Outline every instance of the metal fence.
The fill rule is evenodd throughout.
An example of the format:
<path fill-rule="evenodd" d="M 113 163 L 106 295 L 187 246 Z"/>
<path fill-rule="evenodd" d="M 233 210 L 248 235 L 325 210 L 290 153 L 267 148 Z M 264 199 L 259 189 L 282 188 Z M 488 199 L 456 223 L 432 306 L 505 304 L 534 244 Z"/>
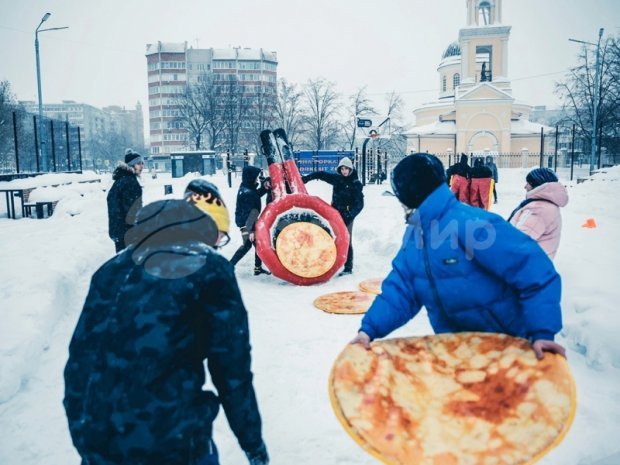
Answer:
<path fill-rule="evenodd" d="M 13 111 L 12 116 L 12 127 L 7 129 L 0 142 L 0 173 L 25 173 L 78 171 L 82 169 L 81 142 L 80 128 L 70 124 L 66 121 L 55 120 L 44 117 L 39 125 L 38 116 L 22 111 Z"/>

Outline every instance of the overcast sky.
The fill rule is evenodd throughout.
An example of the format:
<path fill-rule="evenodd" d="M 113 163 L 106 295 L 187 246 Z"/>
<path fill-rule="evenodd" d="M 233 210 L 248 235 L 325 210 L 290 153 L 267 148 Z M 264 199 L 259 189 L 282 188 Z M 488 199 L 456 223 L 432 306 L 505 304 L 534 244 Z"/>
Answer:
<path fill-rule="evenodd" d="M 133 107 L 138 100 L 146 107 L 148 101 L 145 47 L 148 42 L 186 42 L 200 48 L 238 46 L 276 51 L 279 59 L 278 76 L 300 84 L 311 78 L 323 77 L 336 83 L 338 92 L 348 96 L 364 85 L 380 107 L 384 101 L 383 94 L 396 91 L 406 99 L 408 115 L 415 106 L 437 97 L 439 80 L 436 69 L 444 49 L 457 38 L 459 29 L 465 25 L 466 0 L 260 0 L 103 0 L 0 0 L 0 80 L 8 79 L 19 100 L 37 100 L 34 43 L 34 31 L 45 11 L 53 14 L 43 27 L 70 26 L 67 30 L 40 33 L 43 102 L 74 100 L 96 106 L 117 105 Z M 513 82 L 513 96 L 532 105 L 558 106 L 558 102 L 553 93 L 553 84 L 574 61 L 580 46 L 568 41 L 569 37 L 596 42 L 598 28 L 605 27 L 605 35 L 618 35 L 620 23 L 620 0 L 504 0 L 503 23 L 512 26 L 509 48 L 509 76 Z"/>

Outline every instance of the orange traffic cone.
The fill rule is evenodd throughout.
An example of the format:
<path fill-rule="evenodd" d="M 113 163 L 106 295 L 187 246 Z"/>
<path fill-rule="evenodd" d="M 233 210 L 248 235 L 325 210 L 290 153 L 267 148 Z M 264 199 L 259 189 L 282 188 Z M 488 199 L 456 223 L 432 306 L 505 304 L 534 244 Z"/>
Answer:
<path fill-rule="evenodd" d="M 584 224 L 583 223 L 582 227 L 587 228 L 596 228 L 597 226 L 596 222 L 594 218 L 588 218 Z"/>

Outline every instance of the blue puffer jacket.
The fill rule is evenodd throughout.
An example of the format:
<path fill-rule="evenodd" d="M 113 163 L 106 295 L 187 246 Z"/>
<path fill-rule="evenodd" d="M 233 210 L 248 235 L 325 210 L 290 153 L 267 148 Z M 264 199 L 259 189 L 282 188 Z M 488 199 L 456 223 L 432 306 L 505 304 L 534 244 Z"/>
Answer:
<path fill-rule="evenodd" d="M 385 336 L 410 320 L 425 306 L 435 333 L 470 331 L 497 332 L 534 340 L 552 340 L 561 327 L 561 280 L 552 263 L 537 243 L 495 214 L 460 203 L 446 185 L 442 185 L 435 190 L 410 217 L 401 249 L 393 261 L 393 269 L 382 284 L 382 291 L 362 320 L 361 329 L 373 339 Z"/>

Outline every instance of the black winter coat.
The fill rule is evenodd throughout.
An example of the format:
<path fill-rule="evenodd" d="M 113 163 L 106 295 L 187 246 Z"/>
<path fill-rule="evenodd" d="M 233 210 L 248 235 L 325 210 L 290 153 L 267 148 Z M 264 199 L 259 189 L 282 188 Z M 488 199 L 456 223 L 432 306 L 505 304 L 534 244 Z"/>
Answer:
<path fill-rule="evenodd" d="M 107 196 L 109 232 L 109 237 L 116 242 L 124 239 L 127 232 L 133 225 L 137 211 L 142 207 L 142 189 L 132 168 L 125 164 L 121 164 L 114 170 L 113 177 L 114 182 Z"/>
<path fill-rule="evenodd" d="M 470 178 L 471 170 L 472 168 L 465 162 L 461 161 L 452 165 L 446 170 L 446 174 L 447 182 L 450 183 L 450 178 L 454 175 L 458 175 L 468 179 Z"/>
<path fill-rule="evenodd" d="M 480 165 L 479 166 L 475 166 L 471 169 L 470 176 L 472 179 L 474 178 L 478 179 L 483 178 L 492 178 L 493 176 L 492 170 L 488 166 Z"/>
<path fill-rule="evenodd" d="M 340 214 L 345 224 L 351 223 L 364 207 L 364 196 L 362 190 L 362 185 L 358 178 L 356 170 L 353 170 L 349 176 L 321 171 L 311 173 L 302 177 L 304 183 L 317 179 L 324 181 L 333 186 L 332 202 L 331 204 Z"/>
<path fill-rule="evenodd" d="M 238 228 L 244 227 L 251 233 L 254 229 L 255 223 L 261 210 L 261 196 L 267 191 L 263 190 L 259 190 L 256 181 L 261 170 L 253 166 L 247 166 L 243 168 L 242 177 L 242 181 L 237 194 L 235 213 L 235 222 Z"/>
<path fill-rule="evenodd" d="M 248 319 L 232 267 L 227 260 L 204 243 L 186 237 L 175 245 L 153 245 L 137 249 L 131 246 L 103 265 L 93 276 L 86 301 L 69 347 L 69 358 L 65 370 L 65 408 L 74 445 L 82 457 L 94 457 L 89 464 L 126 463 L 181 465 L 194 465 L 206 451 L 212 431 L 212 424 L 221 402 L 231 428 L 244 451 L 254 451 L 262 442 L 260 417 L 252 381 Z M 208 370 L 219 396 L 201 389 L 205 380 L 204 359 L 208 360 Z"/>

